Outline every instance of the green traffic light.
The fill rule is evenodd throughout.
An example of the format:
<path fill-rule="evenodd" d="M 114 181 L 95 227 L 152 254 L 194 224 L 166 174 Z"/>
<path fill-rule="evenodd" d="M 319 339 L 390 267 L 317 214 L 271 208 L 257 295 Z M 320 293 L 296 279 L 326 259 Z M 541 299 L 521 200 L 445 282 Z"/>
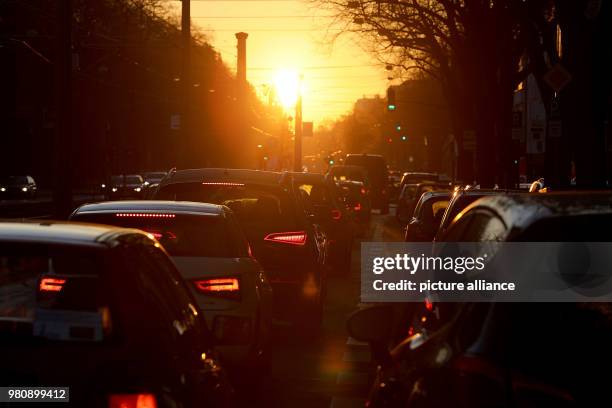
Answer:
<path fill-rule="evenodd" d="M 329 164 L 332 165 L 335 163 L 334 160 L 329 160 Z"/>
<path fill-rule="evenodd" d="M 396 130 L 399 131 L 401 131 L 401 125 L 399 124 L 396 125 Z"/>
<path fill-rule="evenodd" d="M 401 138 L 402 141 L 406 141 L 407 140 L 407 136 L 406 135 L 402 135 Z"/>
<path fill-rule="evenodd" d="M 388 106 L 388 110 L 391 111 L 395 111 L 396 109 L 396 105 L 392 104 L 389 104 Z"/>

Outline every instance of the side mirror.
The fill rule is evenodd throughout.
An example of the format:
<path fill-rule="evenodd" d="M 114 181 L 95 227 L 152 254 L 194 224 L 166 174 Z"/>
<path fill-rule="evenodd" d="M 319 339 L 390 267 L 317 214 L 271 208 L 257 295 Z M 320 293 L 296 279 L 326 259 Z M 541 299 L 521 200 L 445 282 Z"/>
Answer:
<path fill-rule="evenodd" d="M 394 319 L 394 313 L 391 305 L 373 305 L 357 310 L 350 315 L 347 320 L 347 330 L 350 336 L 356 340 L 373 344 L 386 344 L 392 336 L 392 332 Z"/>

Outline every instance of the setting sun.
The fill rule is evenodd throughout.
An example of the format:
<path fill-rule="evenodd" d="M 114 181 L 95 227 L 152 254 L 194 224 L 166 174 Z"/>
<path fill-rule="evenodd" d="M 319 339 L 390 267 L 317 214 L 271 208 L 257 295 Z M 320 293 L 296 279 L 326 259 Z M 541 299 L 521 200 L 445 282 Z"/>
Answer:
<path fill-rule="evenodd" d="M 293 107 L 296 103 L 300 86 L 299 74 L 293 70 L 279 70 L 274 77 L 274 89 L 279 103 L 286 109 Z"/>

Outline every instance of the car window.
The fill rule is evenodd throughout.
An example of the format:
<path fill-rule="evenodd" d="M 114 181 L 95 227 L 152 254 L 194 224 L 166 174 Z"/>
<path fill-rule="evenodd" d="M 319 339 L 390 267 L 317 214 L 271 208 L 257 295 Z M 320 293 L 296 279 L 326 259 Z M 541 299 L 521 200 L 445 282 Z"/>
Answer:
<path fill-rule="evenodd" d="M 153 235 L 172 256 L 217 257 L 237 257 L 241 256 L 242 243 L 236 241 L 235 235 L 230 234 L 225 218 L 217 215 L 204 215 L 172 214 L 174 217 L 140 217 L 136 214 L 119 217 L 116 213 L 85 213 L 74 214 L 72 219 L 84 222 L 89 222 L 141 229 Z"/>
<path fill-rule="evenodd" d="M 143 183 L 143 180 L 141 176 L 126 176 L 125 179 L 125 183 L 128 184 L 139 184 Z"/>
<path fill-rule="evenodd" d="M 517 241 L 538 242 L 604 242 L 610 241 L 610 232 L 612 229 L 612 214 L 592 214 L 588 215 L 580 215 L 553 217 L 540 220 L 531 225 L 524 231 L 509 239 Z"/>
<path fill-rule="evenodd" d="M 299 228 L 293 201 L 289 191 L 285 190 L 279 186 L 241 185 L 242 184 L 225 186 L 213 185 L 204 185 L 200 183 L 180 183 L 161 186 L 154 199 L 181 200 L 212 203 L 225 205 L 231 209 L 247 232 L 252 229 L 275 229 L 289 231 L 295 228 Z"/>
<path fill-rule="evenodd" d="M 471 218 L 471 222 L 464 234 L 463 240 L 467 242 L 498 241 L 503 241 L 506 232 L 506 228 L 503 222 L 496 215 L 483 211 L 475 211 Z"/>

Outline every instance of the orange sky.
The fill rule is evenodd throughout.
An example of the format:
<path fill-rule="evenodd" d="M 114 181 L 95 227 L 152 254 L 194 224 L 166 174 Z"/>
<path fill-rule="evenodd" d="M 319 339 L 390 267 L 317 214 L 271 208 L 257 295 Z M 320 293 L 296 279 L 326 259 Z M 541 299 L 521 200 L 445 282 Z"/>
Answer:
<path fill-rule="evenodd" d="M 331 19 L 301 0 L 192 0 L 191 5 L 192 22 L 206 32 L 212 44 L 220 51 L 225 62 L 234 70 L 236 65 L 236 40 L 234 34 L 240 31 L 249 33 L 247 44 L 247 79 L 259 90 L 263 89 L 262 85 L 274 83 L 274 75 L 280 69 L 294 69 L 304 74 L 304 88 L 303 117 L 305 121 L 314 121 L 316 126 L 325 118 L 332 118 L 351 110 L 353 102 L 360 97 L 384 93 L 387 83 L 385 67 L 378 64 L 348 36 L 340 38 L 333 47 L 325 44 L 325 31 Z M 180 2 L 177 7 L 180 11 Z"/>

